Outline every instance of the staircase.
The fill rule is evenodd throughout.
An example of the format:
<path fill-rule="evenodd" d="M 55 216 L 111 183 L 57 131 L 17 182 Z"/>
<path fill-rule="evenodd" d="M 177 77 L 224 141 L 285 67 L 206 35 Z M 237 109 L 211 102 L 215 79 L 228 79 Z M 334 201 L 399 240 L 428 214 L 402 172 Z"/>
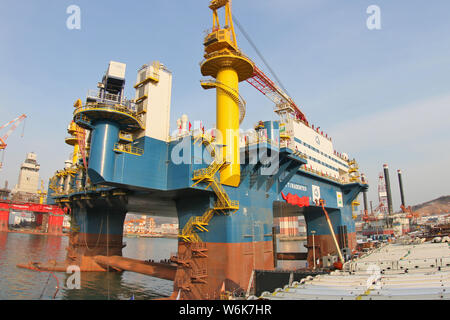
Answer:
<path fill-rule="evenodd" d="M 360 178 L 359 167 L 356 161 L 354 159 L 349 161 L 348 160 L 349 170 L 348 168 L 349 177 L 349 181 L 353 183 L 357 182 L 361 182 Z M 360 203 L 356 197 L 355 201 L 354 199 L 351 204 L 352 208 L 352 218 L 356 220 L 357 216 L 356 207 L 360 205 Z"/>
<path fill-rule="evenodd" d="M 202 241 L 196 232 L 208 232 L 207 226 L 213 217 L 215 212 L 216 213 L 228 214 L 236 212 L 239 208 L 239 202 L 230 199 L 228 195 L 216 176 L 217 171 L 218 172 L 228 165 L 221 157 L 217 155 L 213 145 L 212 139 L 204 134 L 200 134 L 194 141 L 196 144 L 199 140 L 203 144 L 210 154 L 213 160 L 207 168 L 196 170 L 194 171 L 192 180 L 196 182 L 193 185 L 193 186 L 201 182 L 207 183 L 207 188 L 211 187 L 217 197 L 214 207 L 207 209 L 202 216 L 192 216 L 181 231 L 179 235 L 180 238 L 187 242 L 202 242 Z"/>

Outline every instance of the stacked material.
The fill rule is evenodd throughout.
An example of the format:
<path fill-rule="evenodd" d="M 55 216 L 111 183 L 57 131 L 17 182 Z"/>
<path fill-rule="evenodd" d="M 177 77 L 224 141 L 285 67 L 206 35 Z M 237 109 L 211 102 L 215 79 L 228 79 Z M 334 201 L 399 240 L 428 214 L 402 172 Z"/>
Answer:
<path fill-rule="evenodd" d="M 411 244 L 388 244 L 369 253 L 358 259 L 347 262 L 342 271 L 335 271 L 329 274 L 306 278 L 300 282 L 293 282 L 291 286 L 287 285 L 282 289 L 276 289 L 273 293 L 267 292 L 262 293 L 260 299 L 280 300 L 363 300 L 414 299 L 418 300 L 431 299 L 443 299 L 450 300 L 450 247 L 448 243 L 425 243 L 415 242 Z M 255 296 L 248 299 L 256 299 Z"/>

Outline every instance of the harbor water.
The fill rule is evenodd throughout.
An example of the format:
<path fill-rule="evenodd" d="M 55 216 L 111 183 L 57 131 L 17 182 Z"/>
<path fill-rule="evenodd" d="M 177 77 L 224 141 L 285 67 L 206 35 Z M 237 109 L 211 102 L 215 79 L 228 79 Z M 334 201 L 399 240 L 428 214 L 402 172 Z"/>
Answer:
<path fill-rule="evenodd" d="M 31 234 L 12 233 L 0 232 L 0 300 L 48 300 L 52 299 L 61 300 L 102 300 L 155 299 L 168 296 L 173 292 L 173 282 L 127 271 L 121 272 L 89 272 L 81 273 L 81 289 L 67 289 L 67 281 L 71 275 L 55 271 L 54 276 L 48 272 L 38 272 L 15 267 L 30 261 L 45 262 L 49 260 L 64 261 L 69 237 L 35 235 Z M 163 259 L 169 259 L 170 253 L 177 252 L 177 239 L 157 238 L 123 238 L 127 245 L 123 250 L 123 256 L 143 260 L 152 259 L 156 261 Z"/>
<path fill-rule="evenodd" d="M 101 300 L 156 299 L 169 296 L 173 289 L 174 282 L 132 272 L 87 272 L 81 273 L 80 289 L 69 289 L 67 285 L 70 274 L 59 272 L 51 273 L 34 271 L 18 268 L 16 264 L 25 264 L 31 261 L 38 262 L 46 262 L 50 260 L 65 261 L 68 237 L 0 232 L 0 300 L 52 300 Z M 170 254 L 177 252 L 177 239 L 159 238 L 123 238 L 127 245 L 123 250 L 123 256 L 143 260 L 152 260 L 157 261 L 170 258 Z M 304 241 L 278 241 L 279 252 L 305 252 Z M 278 261 L 278 268 L 289 269 L 291 270 L 304 267 L 305 261 Z"/>

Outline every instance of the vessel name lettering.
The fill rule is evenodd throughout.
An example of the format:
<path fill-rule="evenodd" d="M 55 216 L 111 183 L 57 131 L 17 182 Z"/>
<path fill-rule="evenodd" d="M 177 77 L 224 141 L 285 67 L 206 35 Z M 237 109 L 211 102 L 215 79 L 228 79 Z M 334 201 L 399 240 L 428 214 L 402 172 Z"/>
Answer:
<path fill-rule="evenodd" d="M 287 185 L 287 187 L 298 190 L 303 191 L 307 191 L 307 187 L 306 186 L 293 183 L 289 182 Z"/>

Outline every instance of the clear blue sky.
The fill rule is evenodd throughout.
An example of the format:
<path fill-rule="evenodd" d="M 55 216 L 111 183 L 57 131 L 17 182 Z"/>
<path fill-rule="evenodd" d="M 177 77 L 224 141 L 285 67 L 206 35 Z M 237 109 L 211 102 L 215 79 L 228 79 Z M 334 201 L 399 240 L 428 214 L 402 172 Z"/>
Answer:
<path fill-rule="evenodd" d="M 445 0 L 424 1 L 406 0 L 337 1 L 333 0 L 234 0 L 233 11 L 282 82 L 309 120 L 333 137 L 336 149 L 356 158 L 371 183 L 369 198 L 376 203 L 377 176 L 385 162 L 390 165 L 395 208 L 399 207 L 398 183 L 395 171 L 399 168 L 403 169 L 407 203 L 414 204 L 450 193 L 449 147 L 450 91 L 449 83 L 450 67 L 450 2 Z M 85 97 L 87 90 L 95 88 L 110 60 L 127 63 L 127 95 L 131 98 L 137 70 L 142 64 L 159 59 L 173 72 L 172 124 L 185 112 L 191 120 L 202 120 L 208 127 L 215 123 L 215 93 L 201 89 L 199 65 L 203 52 L 203 31 L 211 27 L 212 19 L 207 0 L 187 1 L 176 0 L 166 1 L 48 1 L 23 1 L 1 0 L 0 5 L 0 112 L 2 124 L 23 113 L 28 115 L 24 137 L 20 138 L 21 128 L 10 137 L 5 155 L 5 167 L 0 173 L 0 183 L 7 179 L 12 187 L 17 181 L 19 167 L 27 152 L 36 151 L 41 168 L 41 176 L 45 181 L 62 166 L 72 149 L 63 142 L 76 99 Z M 249 128 L 259 120 L 275 119 L 270 101 L 244 82 L 240 92 L 247 102 L 247 115 L 242 127 Z M 81 30 L 66 29 L 67 7 L 73 3 L 81 8 Z M 366 8 L 373 3 L 381 8 L 381 30 L 368 30 Z M 242 35 L 238 33 L 238 44 L 263 70 L 267 70 Z"/>

